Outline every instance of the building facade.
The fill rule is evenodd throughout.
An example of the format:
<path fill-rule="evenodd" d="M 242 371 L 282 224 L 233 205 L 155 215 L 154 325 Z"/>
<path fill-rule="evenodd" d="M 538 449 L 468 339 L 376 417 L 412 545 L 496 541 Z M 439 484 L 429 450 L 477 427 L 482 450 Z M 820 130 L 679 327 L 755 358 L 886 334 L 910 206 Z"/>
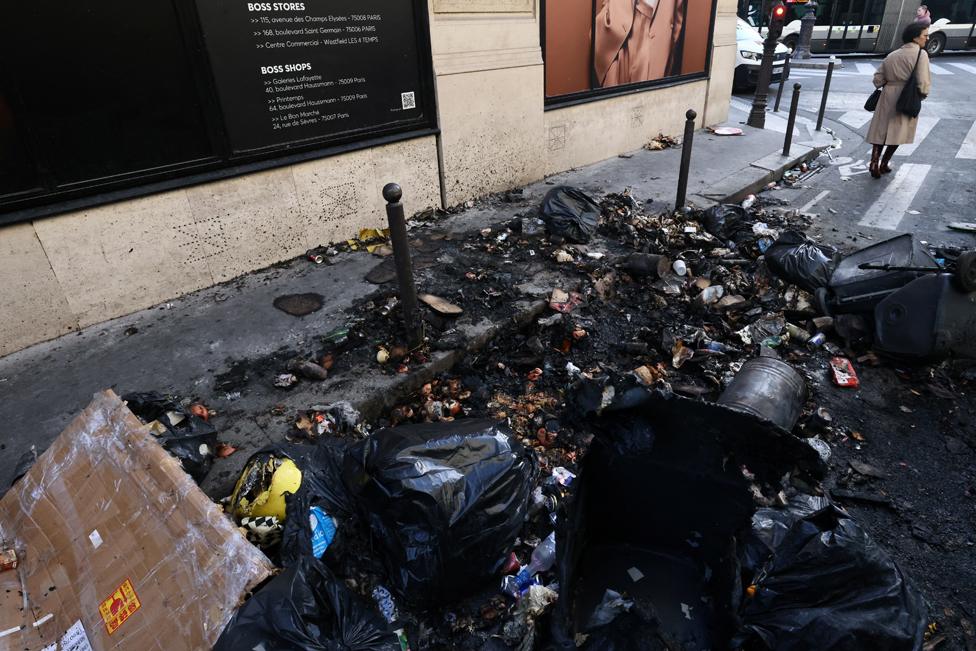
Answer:
<path fill-rule="evenodd" d="M 302 2 L 232 2 L 212 0 L 147 0 L 136 9 L 120 0 L 84 0 L 70 7 L 26 2 L 0 31 L 0 355 L 165 301 L 299 255 L 309 249 L 386 223 L 381 187 L 392 180 L 401 184 L 408 213 L 438 206 L 446 207 L 637 149 L 657 133 L 680 134 L 687 108 L 696 109 L 702 126 L 726 120 L 735 54 L 735 3 L 730 0 L 309 0 Z"/>

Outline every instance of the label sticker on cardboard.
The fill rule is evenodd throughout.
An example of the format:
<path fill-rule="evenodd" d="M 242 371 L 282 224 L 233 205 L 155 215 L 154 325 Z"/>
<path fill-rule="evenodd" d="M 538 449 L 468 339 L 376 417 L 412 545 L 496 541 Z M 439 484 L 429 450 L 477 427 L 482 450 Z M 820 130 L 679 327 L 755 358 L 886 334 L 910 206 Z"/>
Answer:
<path fill-rule="evenodd" d="M 103 542 L 103 540 L 96 528 L 89 534 L 89 538 L 92 545 L 96 550 Z"/>
<path fill-rule="evenodd" d="M 55 643 L 46 647 L 41 651 L 94 651 L 80 619 L 72 625 L 60 639 L 60 644 Z"/>
<path fill-rule="evenodd" d="M 131 580 L 126 579 L 116 590 L 112 595 L 100 604 L 99 609 L 107 631 L 111 635 L 133 614 L 140 608 L 141 604 L 134 590 Z"/>

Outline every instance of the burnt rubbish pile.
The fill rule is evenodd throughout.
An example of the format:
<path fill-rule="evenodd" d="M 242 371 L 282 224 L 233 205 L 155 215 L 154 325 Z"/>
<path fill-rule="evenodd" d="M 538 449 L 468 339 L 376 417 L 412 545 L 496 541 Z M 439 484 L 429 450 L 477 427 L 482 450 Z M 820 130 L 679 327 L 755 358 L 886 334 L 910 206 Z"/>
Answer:
<path fill-rule="evenodd" d="M 806 384 L 830 377 L 838 390 L 857 385 L 857 361 L 877 350 L 928 359 L 966 352 L 950 338 L 906 350 L 889 348 L 891 321 L 877 317 L 879 306 L 917 279 L 939 278 L 951 300 L 968 300 L 962 251 L 928 251 L 931 259 L 889 266 L 917 266 L 908 282 L 883 281 L 890 294 L 846 292 L 845 268 L 884 274 L 910 272 L 864 268 L 856 254 L 847 258 L 806 238 L 804 216 L 770 207 L 719 206 L 703 212 L 649 214 L 626 192 L 595 201 L 577 189 L 554 187 L 539 209 L 436 247 L 457 264 L 420 275 L 421 290 L 461 309 L 428 313 L 428 345 L 454 334 L 452 317 L 462 311 L 499 315 L 529 285 L 546 299 L 546 309 L 509 338 L 493 342 L 368 425 L 318 432 L 311 444 L 276 446 L 253 456 L 227 506 L 249 537 L 286 569 L 239 610 L 217 647 L 233 648 L 472 649 L 790 649 L 921 648 L 929 621 L 923 600 L 901 568 L 822 487 L 828 470 L 830 417 L 809 398 Z M 395 350 L 396 320 L 381 292 L 362 305 L 355 326 L 373 364 L 402 366 L 429 353 Z M 853 311 L 846 296 L 872 294 Z"/>

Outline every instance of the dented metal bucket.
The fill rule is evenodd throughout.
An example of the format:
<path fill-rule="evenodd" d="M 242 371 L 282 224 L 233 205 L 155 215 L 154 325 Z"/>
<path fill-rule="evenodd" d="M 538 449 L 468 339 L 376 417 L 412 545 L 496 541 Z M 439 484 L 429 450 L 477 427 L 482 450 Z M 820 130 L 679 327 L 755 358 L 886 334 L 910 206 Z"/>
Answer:
<path fill-rule="evenodd" d="M 791 366 L 777 359 L 760 357 L 747 361 L 716 402 L 729 408 L 749 414 L 789 432 L 793 429 L 800 416 L 807 393 L 805 381 Z"/>

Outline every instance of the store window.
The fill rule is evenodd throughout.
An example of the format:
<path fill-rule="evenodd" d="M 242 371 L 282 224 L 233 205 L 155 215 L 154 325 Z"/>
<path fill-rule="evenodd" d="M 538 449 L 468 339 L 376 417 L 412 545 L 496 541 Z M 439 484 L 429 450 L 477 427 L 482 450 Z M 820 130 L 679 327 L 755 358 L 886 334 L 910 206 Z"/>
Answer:
<path fill-rule="evenodd" d="M 543 31 L 547 103 L 551 104 L 642 88 L 677 80 L 701 77 L 707 73 L 714 11 L 714 0 L 543 0 Z"/>
<path fill-rule="evenodd" d="M 30 209 L 75 207 L 78 199 L 94 202 L 153 191 L 164 184 L 192 183 L 337 151 L 336 147 L 352 147 L 368 139 L 406 137 L 435 128 L 426 0 L 299 0 L 283 2 L 256 2 L 237 0 L 84 0 L 33 0 L 10 5 L 0 26 L 0 224 L 33 217 Z"/>

